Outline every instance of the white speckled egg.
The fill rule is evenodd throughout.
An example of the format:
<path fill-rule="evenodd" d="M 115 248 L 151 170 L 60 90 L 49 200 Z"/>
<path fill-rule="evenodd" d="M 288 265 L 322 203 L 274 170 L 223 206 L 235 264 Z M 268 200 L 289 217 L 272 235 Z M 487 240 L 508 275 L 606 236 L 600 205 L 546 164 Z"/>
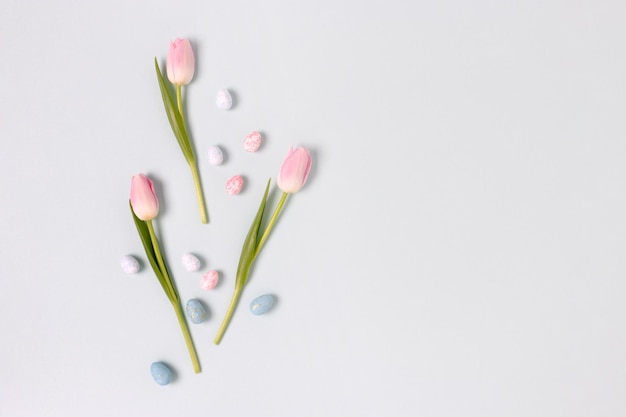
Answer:
<path fill-rule="evenodd" d="M 208 156 L 209 164 L 214 165 L 221 165 L 223 161 L 223 153 L 220 147 L 218 146 L 211 146 L 208 151 Z"/>
<path fill-rule="evenodd" d="M 182 264 L 186 271 L 191 272 L 196 272 L 200 269 L 201 265 L 201 263 L 199 259 L 194 255 L 190 253 L 185 253 L 182 257 Z"/>
<path fill-rule="evenodd" d="M 216 99 L 216 105 L 219 110 L 230 110 L 232 106 L 232 97 L 230 93 L 227 89 L 221 89 L 217 92 Z"/>
<path fill-rule="evenodd" d="M 247 135 L 244 139 L 243 145 L 244 149 L 248 152 L 254 152 L 258 150 L 260 146 L 262 141 L 262 137 L 260 133 L 255 130 Z"/>
<path fill-rule="evenodd" d="M 137 273 L 140 269 L 140 265 L 138 260 L 136 258 L 131 255 L 124 255 L 121 259 L 121 267 L 123 271 L 127 274 L 133 274 Z"/>
<path fill-rule="evenodd" d="M 240 175 L 236 175 L 232 177 L 226 182 L 225 188 L 226 192 L 230 195 L 235 195 L 239 194 L 243 187 L 243 179 Z"/>

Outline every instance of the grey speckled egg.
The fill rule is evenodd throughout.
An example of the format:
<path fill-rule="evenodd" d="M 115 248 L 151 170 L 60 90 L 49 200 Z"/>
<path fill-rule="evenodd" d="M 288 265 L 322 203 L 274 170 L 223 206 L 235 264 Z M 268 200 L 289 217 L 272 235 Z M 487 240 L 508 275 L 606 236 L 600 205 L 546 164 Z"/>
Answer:
<path fill-rule="evenodd" d="M 201 263 L 199 259 L 194 255 L 190 253 L 185 253 L 182 257 L 182 263 L 186 271 L 191 272 L 196 272 L 200 269 L 201 265 Z"/>
<path fill-rule="evenodd" d="M 223 161 L 223 152 L 220 147 L 215 145 L 216 146 L 211 146 L 208 151 L 208 158 L 209 164 L 214 165 L 221 165 Z"/>
<path fill-rule="evenodd" d="M 253 300 L 250 304 L 250 310 L 253 314 L 257 315 L 261 315 L 267 313 L 273 306 L 275 301 L 275 297 L 270 294 L 266 294 L 258 297 Z"/>
<path fill-rule="evenodd" d="M 195 299 L 189 299 L 186 305 L 186 314 L 188 318 L 191 322 L 195 324 L 199 324 L 203 322 L 207 319 L 207 314 L 206 310 L 203 305 L 199 300 Z"/>
<path fill-rule="evenodd" d="M 123 271 L 127 274 L 132 274 L 137 273 L 140 269 L 140 265 L 137 259 L 131 255 L 124 255 L 121 259 L 121 267 Z"/>
<path fill-rule="evenodd" d="M 173 379 L 173 374 L 170 368 L 162 362 L 155 362 L 151 364 L 150 371 L 153 378 L 156 383 L 163 386 L 168 385 Z"/>

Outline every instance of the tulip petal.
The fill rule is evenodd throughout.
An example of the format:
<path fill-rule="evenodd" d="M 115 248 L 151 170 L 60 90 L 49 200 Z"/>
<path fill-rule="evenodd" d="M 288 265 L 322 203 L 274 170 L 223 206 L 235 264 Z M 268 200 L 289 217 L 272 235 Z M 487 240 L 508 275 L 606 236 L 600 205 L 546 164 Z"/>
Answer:
<path fill-rule="evenodd" d="M 139 174 L 132 177 L 130 196 L 131 206 L 136 216 L 140 219 L 145 221 L 154 219 L 158 215 L 159 209 L 159 203 L 154 189 L 153 182 L 145 174 Z"/>
<path fill-rule="evenodd" d="M 303 147 L 299 147 L 294 150 L 293 147 L 290 147 L 288 154 L 283 163 L 277 179 L 277 184 L 282 191 L 288 193 L 294 193 L 300 190 L 304 185 L 309 175 L 312 163 L 309 151 Z"/>
<path fill-rule="evenodd" d="M 193 78 L 195 70 L 195 59 L 192 47 L 188 39 L 182 39 L 178 38 L 170 43 L 167 60 L 167 76 L 171 83 L 175 85 L 186 85 L 190 83 Z"/>

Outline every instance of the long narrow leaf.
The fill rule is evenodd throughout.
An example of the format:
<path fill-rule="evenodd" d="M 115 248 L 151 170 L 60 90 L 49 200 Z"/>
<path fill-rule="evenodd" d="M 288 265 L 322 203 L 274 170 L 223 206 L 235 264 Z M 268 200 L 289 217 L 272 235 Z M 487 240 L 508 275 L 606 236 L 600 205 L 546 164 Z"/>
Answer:
<path fill-rule="evenodd" d="M 242 288 L 246 283 L 248 278 L 249 272 L 255 257 L 258 237 L 258 235 L 266 204 L 271 180 L 268 180 L 264 195 L 259 208 L 245 240 L 243 245 L 239 263 L 236 276 L 236 288 Z"/>
<path fill-rule="evenodd" d="M 167 279 L 161 271 L 158 265 L 157 259 L 152 244 L 148 228 L 144 221 L 143 221 L 137 217 L 132 209 L 132 206 L 130 206 L 131 211 L 138 233 L 140 237 L 147 257 L 152 268 L 168 298 L 172 303 L 178 300 L 177 294 L 174 293 L 170 290 L 166 280 Z"/>
<path fill-rule="evenodd" d="M 163 101 L 167 116 L 173 132 L 189 165 L 195 163 L 195 158 L 188 134 L 185 127 L 184 121 L 178 109 L 174 100 L 168 90 L 156 58 L 155 59 L 155 67 Z"/>

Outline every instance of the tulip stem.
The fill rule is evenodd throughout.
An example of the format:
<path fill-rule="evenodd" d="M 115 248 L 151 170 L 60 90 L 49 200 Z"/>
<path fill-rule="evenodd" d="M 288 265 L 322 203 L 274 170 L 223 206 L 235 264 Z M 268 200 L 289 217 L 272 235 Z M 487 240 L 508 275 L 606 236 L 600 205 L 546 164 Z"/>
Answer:
<path fill-rule="evenodd" d="M 146 222 L 159 268 L 170 293 L 172 297 L 170 301 L 174 309 L 189 352 L 195 373 L 200 373 L 200 367 L 198 357 L 189 330 L 182 307 L 181 307 L 179 295 L 174 287 L 173 282 L 166 267 L 151 220 L 147 220 Z"/>
<path fill-rule="evenodd" d="M 249 269 L 264 245 L 282 210 L 286 200 L 289 194 L 284 192 L 283 193 L 276 208 L 261 238 L 257 244 L 254 252 L 248 264 L 248 270 L 244 270 L 244 278 L 241 282 L 245 283 L 247 279 L 247 274 L 249 273 Z M 243 291 L 244 283 L 236 287 L 229 306 L 223 321 L 219 329 L 214 342 L 216 345 L 220 343 L 223 336 L 230 322 L 236 308 L 242 292 Z"/>
<path fill-rule="evenodd" d="M 190 164 L 190 165 L 194 182 L 196 194 L 198 202 L 201 218 L 202 223 L 204 224 L 208 223 L 207 214 L 204 198 L 199 175 L 197 167 L 195 162 Z"/>
<path fill-rule="evenodd" d="M 184 120 L 183 108 L 182 103 L 182 85 L 178 84 L 176 86 L 176 95 L 178 110 L 180 114 L 182 119 Z"/>
<path fill-rule="evenodd" d="M 283 193 L 276 208 L 261 238 L 257 244 L 254 252 L 249 262 L 248 269 L 244 270 L 243 283 L 247 282 L 247 275 L 252 264 L 260 252 L 276 222 L 282 210 L 286 200 L 289 194 L 284 192 Z M 228 326 L 231 320 L 238 303 L 244 287 L 244 283 L 236 287 L 226 314 L 215 338 L 214 342 L 217 346 L 221 341 Z"/>
<path fill-rule="evenodd" d="M 176 301 L 177 302 L 179 298 L 177 292 L 174 288 L 171 278 L 165 265 L 165 263 L 161 253 L 159 244 L 153 227 L 152 220 L 147 220 L 146 222 L 149 232 L 152 243 L 152 246 L 155 252 L 158 264 L 170 292 L 173 298 L 172 303 Z"/>
<path fill-rule="evenodd" d="M 172 302 L 172 306 L 174 307 L 181 330 L 182 330 L 187 347 L 193 365 L 194 371 L 196 374 L 200 372 L 200 366 L 198 357 L 191 337 L 186 319 L 180 303 L 178 302 Z"/>
<path fill-rule="evenodd" d="M 258 243 L 254 254 L 253 259 L 255 259 L 260 252 L 276 222 L 282 210 L 287 198 L 290 193 L 283 192 L 280 199 L 278 204 L 263 234 Z"/>
<path fill-rule="evenodd" d="M 229 324 L 231 320 L 241 295 L 244 286 L 238 286 L 235 290 L 231 299 L 231 301 L 223 321 L 213 342 L 217 345 L 220 343 Z"/>
<path fill-rule="evenodd" d="M 206 208 L 202 189 L 199 175 L 197 165 L 195 161 L 195 157 L 188 160 L 192 173 L 196 194 L 198 201 L 200 212 L 201 218 L 201 222 L 204 224 L 208 223 Z M 182 85 L 178 84 L 180 85 L 176 85 L 176 98 L 178 110 L 184 125 L 185 119 L 184 115 L 182 97 Z"/>

